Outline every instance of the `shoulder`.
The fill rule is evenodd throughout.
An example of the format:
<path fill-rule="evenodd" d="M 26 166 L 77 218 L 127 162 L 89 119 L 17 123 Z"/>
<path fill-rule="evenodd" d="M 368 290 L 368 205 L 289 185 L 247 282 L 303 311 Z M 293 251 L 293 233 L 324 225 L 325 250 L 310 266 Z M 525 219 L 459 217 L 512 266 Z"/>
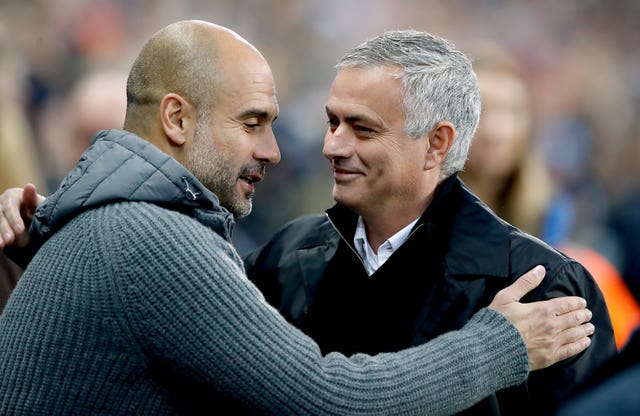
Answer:
<path fill-rule="evenodd" d="M 515 280 L 535 265 L 540 264 L 546 268 L 546 275 L 543 281 L 537 288 L 524 298 L 527 301 L 543 300 L 563 296 L 579 296 L 586 299 L 594 313 L 605 303 L 603 295 L 598 283 L 587 266 L 575 258 L 568 255 L 564 252 L 536 238 L 518 230 L 512 234 L 512 246 L 510 254 L 511 279 Z"/>
<path fill-rule="evenodd" d="M 89 216 L 100 236 L 100 250 L 120 280 L 127 281 L 131 284 L 146 284 L 152 281 L 159 287 L 166 281 L 202 279 L 210 279 L 212 275 L 219 279 L 226 279 L 226 276 L 236 277 L 244 274 L 242 261 L 230 241 L 224 238 L 213 229 L 186 214 L 150 203 L 142 202 L 122 202 L 107 205 L 87 212 L 76 219 L 80 221 L 87 221 L 82 217 Z"/>
<path fill-rule="evenodd" d="M 546 268 L 546 277 L 534 293 L 544 293 L 546 297 L 552 297 L 568 295 L 582 296 L 596 286 L 596 282 L 585 266 L 557 248 L 552 246 L 538 238 L 509 225 L 510 254 L 510 268 L 513 281 L 539 263 Z"/>
<path fill-rule="evenodd" d="M 275 233 L 268 242 L 250 253 L 245 258 L 245 264 L 248 266 L 255 263 L 260 259 L 263 261 L 267 259 L 278 259 L 295 254 L 296 250 L 310 248 L 332 244 L 334 239 L 339 237 L 325 214 L 311 214 L 302 216 L 288 222 Z"/>
<path fill-rule="evenodd" d="M 75 217 L 64 226 L 59 232 L 74 235 L 91 235 L 101 242 L 102 248 L 115 253 L 122 251 L 132 253 L 139 251 L 141 255 L 150 245 L 157 244 L 164 247 L 168 250 L 183 246 L 209 245 L 216 245 L 231 244 L 210 228 L 191 217 L 181 212 L 151 203 L 123 201 L 109 204 L 83 212 Z"/>
<path fill-rule="evenodd" d="M 326 238 L 335 232 L 328 219 L 325 214 L 312 214 L 299 217 L 287 223 L 277 231 L 269 241 L 264 245 L 271 247 L 282 246 L 286 249 L 290 249 L 300 247 L 312 246 L 326 242 Z"/>
<path fill-rule="evenodd" d="M 500 276 L 514 280 L 539 263 L 549 271 L 558 269 L 570 262 L 569 258 L 545 242 L 515 227 L 498 216 L 461 183 L 459 183 L 459 199 L 452 205 L 450 243 L 447 253 L 448 268 L 451 274 Z"/>
<path fill-rule="evenodd" d="M 278 230 L 274 236 L 275 239 L 281 236 L 293 237 L 297 236 L 301 238 L 308 235 L 310 231 L 316 231 L 310 234 L 316 235 L 318 232 L 322 231 L 325 226 L 330 225 L 326 214 L 322 213 L 316 213 L 302 216 L 294 219 L 286 223 L 283 227 Z"/>
<path fill-rule="evenodd" d="M 103 227 L 112 227 L 118 229 L 124 233 L 136 233 L 145 232 L 139 237 L 152 237 L 153 235 L 171 230 L 171 232 L 179 232 L 182 230 L 186 233 L 197 231 L 202 232 L 208 228 L 201 224 L 197 220 L 181 212 L 160 206 L 156 204 L 147 202 L 139 202 L 123 201 L 102 206 L 87 212 L 86 215 L 93 216 L 95 220 L 99 221 L 99 225 Z"/>

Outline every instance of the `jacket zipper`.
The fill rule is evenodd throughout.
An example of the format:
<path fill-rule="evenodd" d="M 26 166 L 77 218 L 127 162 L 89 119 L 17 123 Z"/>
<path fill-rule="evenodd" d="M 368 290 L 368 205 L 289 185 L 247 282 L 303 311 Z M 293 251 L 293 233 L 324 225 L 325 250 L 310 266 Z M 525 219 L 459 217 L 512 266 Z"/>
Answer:
<path fill-rule="evenodd" d="M 363 260 L 356 250 L 344 236 L 337 227 L 327 213 L 324 213 L 327 219 L 340 237 L 346 244 L 354 254 L 360 262 L 363 268 L 366 270 L 366 266 Z M 405 242 L 419 229 L 425 224 L 421 223 L 408 235 L 408 236 Z"/>

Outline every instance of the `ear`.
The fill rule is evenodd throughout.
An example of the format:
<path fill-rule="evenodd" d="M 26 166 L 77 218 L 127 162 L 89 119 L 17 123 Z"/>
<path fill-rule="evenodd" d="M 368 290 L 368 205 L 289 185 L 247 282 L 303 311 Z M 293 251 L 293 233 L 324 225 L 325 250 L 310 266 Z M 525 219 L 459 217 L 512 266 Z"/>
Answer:
<path fill-rule="evenodd" d="M 428 133 L 428 147 L 425 156 L 425 171 L 440 166 L 449 152 L 455 139 L 455 128 L 449 121 L 444 121 L 437 124 L 435 128 Z"/>
<path fill-rule="evenodd" d="M 196 114 L 195 107 L 180 95 L 173 93 L 169 93 L 162 98 L 160 105 L 160 117 L 163 130 L 171 145 L 182 146 L 193 133 L 196 125 Z"/>

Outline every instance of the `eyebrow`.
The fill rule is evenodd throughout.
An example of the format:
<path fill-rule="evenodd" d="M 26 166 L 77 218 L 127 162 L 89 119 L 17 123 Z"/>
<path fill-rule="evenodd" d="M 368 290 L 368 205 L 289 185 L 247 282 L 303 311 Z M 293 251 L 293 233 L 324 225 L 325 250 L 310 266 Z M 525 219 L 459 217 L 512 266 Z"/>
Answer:
<path fill-rule="evenodd" d="M 256 117 L 260 119 L 269 119 L 273 116 L 268 112 L 263 110 L 257 109 L 248 109 L 239 115 L 239 118 L 242 119 L 254 117 Z M 274 122 L 278 117 L 278 115 L 276 115 L 272 117 Z"/>
<path fill-rule="evenodd" d="M 372 118 L 361 115 L 353 115 L 345 117 L 345 121 L 350 124 L 351 124 L 360 122 L 370 124 L 379 125 L 379 122 Z M 338 117 L 328 108 L 330 107 L 325 107 L 326 112 L 328 117 Z"/>

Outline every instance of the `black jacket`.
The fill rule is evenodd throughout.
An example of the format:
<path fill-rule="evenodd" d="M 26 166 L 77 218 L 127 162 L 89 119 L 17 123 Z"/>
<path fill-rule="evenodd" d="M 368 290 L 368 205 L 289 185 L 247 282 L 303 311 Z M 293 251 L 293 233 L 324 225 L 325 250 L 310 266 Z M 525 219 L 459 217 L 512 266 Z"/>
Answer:
<path fill-rule="evenodd" d="M 590 347 L 579 355 L 543 370 L 532 372 L 526 385 L 499 392 L 467 410 L 464 414 L 548 414 L 578 385 L 616 353 L 613 331 L 603 296 L 589 272 L 581 265 L 539 240 L 519 230 L 497 217 L 454 175 L 439 186 L 432 202 L 413 229 L 409 238 L 371 278 L 378 279 L 378 273 L 389 279 L 405 279 L 401 285 L 409 288 L 405 293 L 409 304 L 418 299 L 418 307 L 405 311 L 395 319 L 411 320 L 410 336 L 389 348 L 400 348 L 423 343 L 442 333 L 459 328 L 479 309 L 488 305 L 498 291 L 538 264 L 545 266 L 547 274 L 540 286 L 522 300 L 528 302 L 568 295 L 584 296 L 593 315 L 592 321 L 596 327 Z M 328 316 L 341 302 L 340 282 L 354 281 L 354 274 L 366 274 L 352 243 L 357 216 L 344 207 L 337 204 L 324 215 L 310 215 L 292 221 L 277 233 L 270 242 L 247 256 L 245 260 L 248 276 L 258 285 L 268 301 L 290 321 L 316 338 L 316 334 L 305 329 L 308 322 L 313 321 L 314 303 L 322 293 L 323 313 Z M 363 324 L 380 324 L 383 318 L 373 310 L 384 302 L 384 293 L 391 285 L 376 292 L 367 292 L 363 299 L 375 298 L 372 304 L 363 304 L 358 292 L 350 292 L 359 309 L 368 307 Z M 339 344 L 341 336 L 349 336 L 348 329 L 333 330 L 330 326 L 341 326 L 340 321 L 327 317 L 325 335 L 336 337 Z M 389 334 L 380 334 L 381 339 L 402 338 L 391 329 L 383 326 L 380 331 L 392 330 Z M 322 329 L 323 316 L 316 309 L 314 327 Z M 391 313 L 405 305 L 396 301 L 387 311 Z M 362 342 L 361 349 L 366 349 L 370 344 L 370 340 Z M 384 352 L 383 342 L 379 351 L 363 351 L 369 353 Z M 379 328 L 371 326 L 367 331 L 376 333 Z M 329 343 L 326 352 L 336 345 Z M 408 274 L 414 280 L 405 280 Z"/>

